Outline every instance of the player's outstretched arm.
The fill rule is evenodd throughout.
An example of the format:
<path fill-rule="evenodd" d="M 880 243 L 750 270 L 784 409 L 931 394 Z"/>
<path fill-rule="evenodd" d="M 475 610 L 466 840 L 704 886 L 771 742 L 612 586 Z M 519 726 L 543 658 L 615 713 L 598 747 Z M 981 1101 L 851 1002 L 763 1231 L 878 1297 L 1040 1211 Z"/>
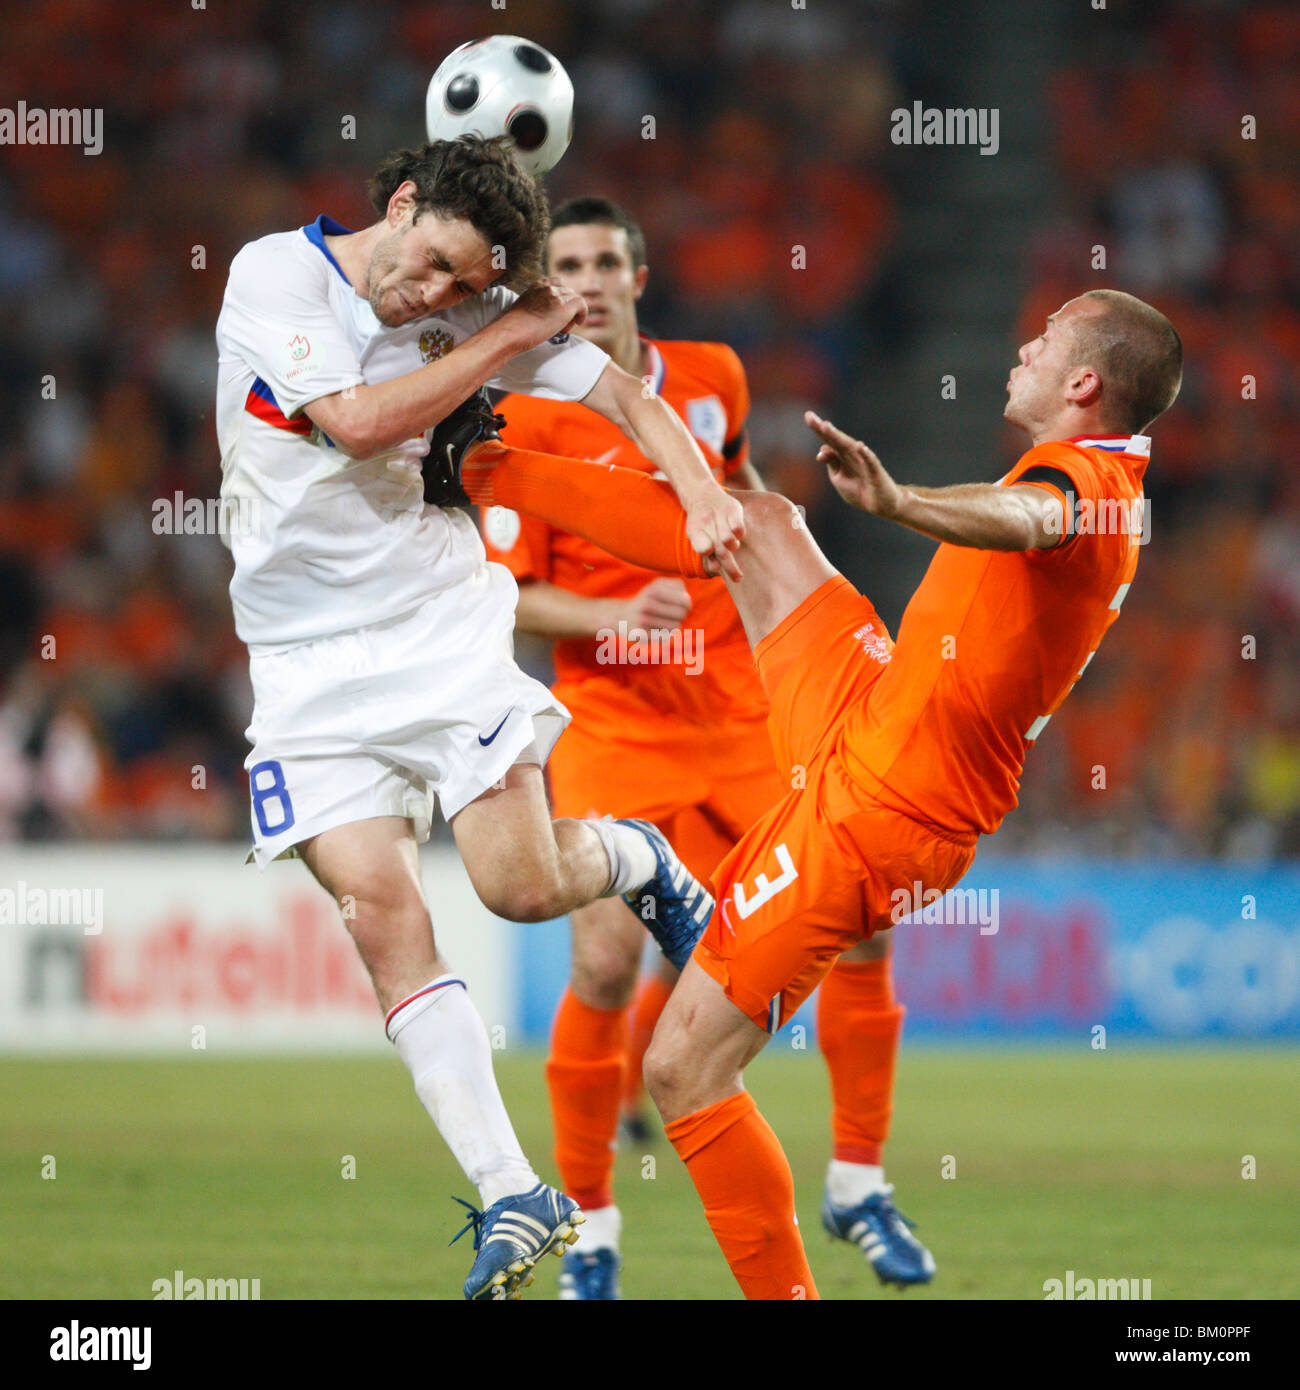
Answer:
<path fill-rule="evenodd" d="M 545 281 L 528 288 L 505 313 L 456 346 L 455 351 L 410 373 L 383 382 L 356 386 L 312 401 L 302 409 L 350 458 L 365 459 L 395 447 L 435 426 L 470 395 L 501 370 L 510 359 L 581 322 L 586 316 L 586 302 L 573 291 Z"/>
<path fill-rule="evenodd" d="M 582 402 L 614 423 L 667 478 L 686 512 L 686 534 L 697 554 L 714 556 L 727 576 L 737 580 L 743 577 L 734 554 L 744 536 L 743 507 L 717 484 L 699 447 L 675 412 L 658 395 L 643 392 L 641 382 L 611 361 Z"/>
<path fill-rule="evenodd" d="M 905 526 L 943 542 L 988 550 L 1021 551 L 1055 547 L 1064 536 L 1060 504 L 1048 491 L 1032 485 L 1003 487 L 985 484 L 970 484 L 941 488 L 898 485 L 871 449 L 811 412 L 805 412 L 806 423 L 823 442 L 816 458 L 826 465 L 832 485 L 849 505 Z"/>

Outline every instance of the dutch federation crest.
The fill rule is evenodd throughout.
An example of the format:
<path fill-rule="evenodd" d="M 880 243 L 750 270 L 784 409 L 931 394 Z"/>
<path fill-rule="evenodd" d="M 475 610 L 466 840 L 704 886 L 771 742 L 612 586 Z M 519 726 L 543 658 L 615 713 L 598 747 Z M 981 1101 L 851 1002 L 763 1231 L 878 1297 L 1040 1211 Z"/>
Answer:
<path fill-rule="evenodd" d="M 424 363 L 428 364 L 441 358 L 454 346 L 454 337 L 448 330 L 440 328 L 430 328 L 421 333 L 419 340 L 419 349 Z"/>

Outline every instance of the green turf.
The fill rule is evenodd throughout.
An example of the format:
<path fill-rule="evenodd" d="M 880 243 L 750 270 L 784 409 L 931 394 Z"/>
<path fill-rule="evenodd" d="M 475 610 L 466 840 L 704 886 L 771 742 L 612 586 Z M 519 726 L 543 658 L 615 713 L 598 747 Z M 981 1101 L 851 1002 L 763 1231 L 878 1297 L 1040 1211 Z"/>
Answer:
<path fill-rule="evenodd" d="M 180 1269 L 189 1277 L 260 1278 L 262 1298 L 457 1298 L 470 1261 L 468 1238 L 450 1251 L 445 1245 L 459 1224 L 448 1194 L 473 1195 L 426 1119 L 396 1058 L 223 1060 L 200 1054 L 185 1060 L 0 1060 L 0 1297 L 150 1298 L 153 1281 Z M 1269 1049 L 1126 1051 L 939 1051 L 904 1049 L 887 1167 L 901 1205 L 937 1256 L 935 1283 L 906 1297 L 1040 1299 L 1050 1278 L 1150 1278 L 1153 1298 L 1292 1298 L 1300 1294 L 1300 1123 L 1297 1053 Z M 682 1165 L 662 1139 L 644 1155 L 620 1152 L 616 1182 L 623 1213 L 626 1298 L 738 1298 Z M 823 1238 L 817 1212 L 827 1147 L 827 1084 L 820 1056 L 778 1045 L 751 1068 L 751 1087 L 790 1155 L 811 1263 L 824 1298 L 888 1298 L 853 1248 Z M 498 1053 L 498 1075 L 522 1142 L 546 1176 L 553 1175 L 540 1056 Z M 553 1297 L 558 1261 L 549 1260 L 527 1297 Z M 1242 1179 L 1243 1155 L 1254 1155 L 1258 1177 Z M 57 1177 L 41 1178 L 44 1155 L 54 1155 Z M 345 1154 L 355 1157 L 355 1179 L 341 1177 Z M 940 1176 L 946 1155 L 955 1160 L 955 1178 Z"/>

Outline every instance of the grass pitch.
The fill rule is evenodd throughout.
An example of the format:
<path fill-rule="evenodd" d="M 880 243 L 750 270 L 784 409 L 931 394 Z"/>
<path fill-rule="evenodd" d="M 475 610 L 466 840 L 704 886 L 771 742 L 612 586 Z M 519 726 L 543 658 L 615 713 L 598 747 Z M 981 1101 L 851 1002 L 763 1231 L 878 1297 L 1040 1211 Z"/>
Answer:
<path fill-rule="evenodd" d="M 181 1269 L 187 1278 L 259 1278 L 262 1299 L 457 1298 L 472 1257 L 469 1239 L 445 1248 L 462 1221 L 448 1195 L 475 1196 L 429 1124 L 397 1059 L 219 1059 L 199 1054 L 182 1060 L 0 1060 L 0 1297 L 150 1299 L 153 1282 Z M 1153 1299 L 1295 1298 L 1300 1292 L 1295 1250 L 1300 1242 L 1300 1057 L 1285 1050 L 928 1050 L 904 1045 L 886 1173 L 939 1264 L 934 1284 L 905 1298 L 1041 1299 L 1048 1278 L 1150 1278 Z M 619 1152 L 615 1188 L 624 1214 L 625 1298 L 738 1299 L 683 1166 L 662 1138 L 643 1152 Z M 823 1298 L 889 1299 L 854 1248 L 825 1239 L 817 1217 L 828 1142 L 828 1087 L 820 1055 L 778 1044 L 751 1069 L 750 1086 L 791 1157 L 804 1236 Z M 522 1142 L 544 1177 L 554 1178 L 542 1060 L 536 1053 L 496 1054 L 497 1074 Z M 548 1259 L 525 1298 L 553 1298 L 559 1261 Z"/>

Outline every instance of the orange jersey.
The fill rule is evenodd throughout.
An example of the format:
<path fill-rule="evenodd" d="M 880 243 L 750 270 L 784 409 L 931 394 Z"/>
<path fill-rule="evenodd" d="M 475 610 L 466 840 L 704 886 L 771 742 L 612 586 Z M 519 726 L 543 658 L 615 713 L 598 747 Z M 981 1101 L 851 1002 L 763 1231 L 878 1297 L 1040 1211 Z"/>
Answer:
<path fill-rule="evenodd" d="M 563 639 L 554 644 L 556 692 L 586 722 L 598 721 L 613 738 L 640 715 L 661 715 L 706 731 L 731 714 L 753 717 L 766 705 L 739 616 L 721 580 L 684 580 L 693 604 L 677 641 L 638 647 L 636 632 L 612 632 L 603 638 Z M 651 383 L 692 433 L 721 482 L 748 461 L 745 427 L 750 398 L 743 368 L 735 353 L 724 344 L 647 340 Z M 590 598 L 629 598 L 658 576 L 615 557 L 583 539 L 506 509 L 493 507 L 485 513 L 483 529 L 488 558 L 506 565 L 521 583 L 537 579 Z M 654 466 L 615 425 L 583 405 L 510 394 L 497 406 L 507 420 L 502 439 L 519 447 L 654 473 Z"/>
<path fill-rule="evenodd" d="M 1026 453 L 1000 483 L 1042 486 L 1061 500 L 1063 531 L 1074 531 L 1055 549 L 1000 553 L 943 543 L 902 617 L 892 658 L 867 700 L 846 722 L 840 738 L 840 754 L 848 775 L 885 805 L 950 832 L 992 833 L 1016 804 L 1025 754 L 1086 666 L 1113 621 L 1136 572 L 1144 517 L 1141 481 L 1149 456 L 1149 439 L 1129 437 L 1043 443 Z"/>

